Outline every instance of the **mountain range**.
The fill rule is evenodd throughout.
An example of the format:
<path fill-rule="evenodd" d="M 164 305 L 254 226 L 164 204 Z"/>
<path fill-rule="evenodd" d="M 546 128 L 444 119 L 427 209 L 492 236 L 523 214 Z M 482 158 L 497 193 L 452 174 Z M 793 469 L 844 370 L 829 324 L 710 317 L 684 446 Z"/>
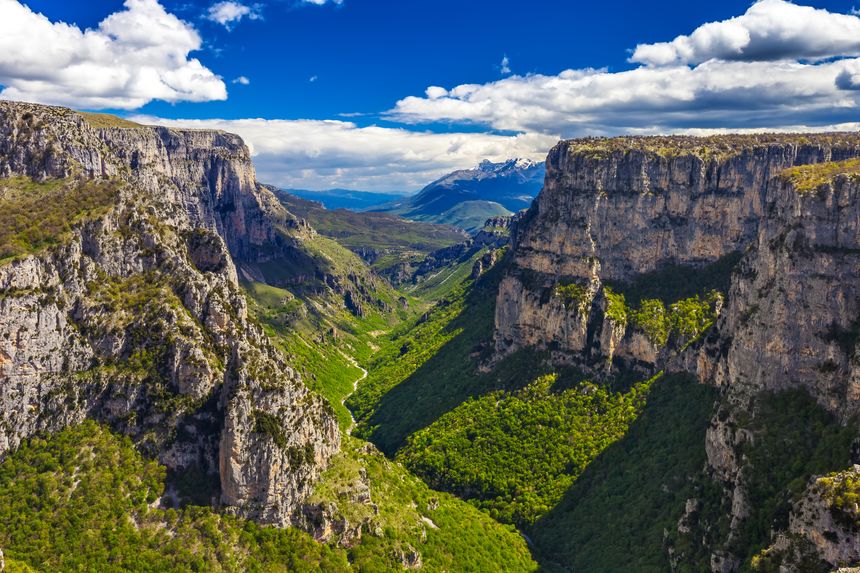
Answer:
<path fill-rule="evenodd" d="M 344 208 L 349 210 L 387 213 L 412 220 L 453 226 L 473 233 L 481 229 L 487 220 L 494 217 L 507 216 L 527 208 L 542 187 L 545 170 L 544 164 L 521 158 L 497 163 L 485 160 L 473 168 L 454 171 L 429 184 L 414 195 L 385 194 L 337 189 L 322 191 L 312 191 L 285 189 L 291 195 L 318 202 L 328 209 Z"/>
<path fill-rule="evenodd" d="M 446 224 L 474 232 L 480 229 L 486 220 L 493 217 L 510 215 L 528 207 L 542 187 L 545 169 L 543 164 L 524 159 L 512 159 L 501 163 L 495 163 L 485 160 L 474 168 L 455 171 L 431 183 L 416 194 L 371 210 L 397 214 L 408 219 Z"/>

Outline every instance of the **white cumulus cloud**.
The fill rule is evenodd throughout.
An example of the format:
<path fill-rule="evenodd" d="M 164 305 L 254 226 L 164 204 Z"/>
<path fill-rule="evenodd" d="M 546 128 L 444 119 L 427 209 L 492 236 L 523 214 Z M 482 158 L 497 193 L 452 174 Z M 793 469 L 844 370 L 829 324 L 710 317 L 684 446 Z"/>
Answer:
<path fill-rule="evenodd" d="M 377 191 L 412 191 L 453 170 L 474 166 L 484 159 L 500 161 L 514 157 L 523 157 L 541 161 L 558 138 L 554 136 L 531 134 L 509 136 L 479 133 L 432 133 L 374 126 L 364 127 L 345 121 L 243 119 L 235 120 L 175 120 L 142 116 L 132 118 L 142 123 L 166 125 L 178 127 L 220 129 L 240 135 L 251 148 L 259 180 L 286 188 L 322 189 L 340 187 Z"/>
<path fill-rule="evenodd" d="M 211 6 L 208 11 L 206 16 L 208 19 L 224 26 L 229 30 L 244 18 L 251 20 L 261 19 L 262 15 L 260 6 L 255 4 L 250 6 L 234 1 L 221 1 Z"/>
<path fill-rule="evenodd" d="M 670 42 L 638 45 L 629 61 L 651 65 L 696 64 L 712 59 L 758 61 L 785 59 L 816 61 L 837 56 L 860 56 L 860 19 L 855 15 L 833 13 L 826 10 L 797 5 L 784 0 L 760 0 L 751 6 L 745 14 L 728 20 L 704 24 L 689 35 L 679 36 Z"/>
<path fill-rule="evenodd" d="M 227 99 L 225 82 L 197 60 L 189 57 L 189 53 L 201 48 L 201 39 L 193 27 L 169 13 L 155 0 L 125 0 L 124 10 L 111 14 L 94 29 L 83 30 L 73 25 L 52 21 L 15 0 L 0 0 L 0 85 L 4 86 L 1 98 L 86 108 L 111 108 L 134 109 L 156 99 L 172 102 L 185 101 L 195 102 Z"/>
<path fill-rule="evenodd" d="M 484 125 L 504 131 L 558 133 L 565 136 L 663 132 L 697 129 L 770 129 L 789 126 L 805 126 L 809 128 L 857 121 L 860 98 L 860 18 L 792 4 L 781 0 L 760 0 L 739 18 L 702 26 L 692 34 L 664 44 L 639 45 L 631 59 L 642 64 L 633 69 L 610 73 L 607 69 L 569 69 L 554 75 L 516 75 L 485 84 L 465 84 L 449 88 L 431 85 L 422 97 L 412 96 L 400 99 L 386 117 L 412 124 L 446 122 Z"/>

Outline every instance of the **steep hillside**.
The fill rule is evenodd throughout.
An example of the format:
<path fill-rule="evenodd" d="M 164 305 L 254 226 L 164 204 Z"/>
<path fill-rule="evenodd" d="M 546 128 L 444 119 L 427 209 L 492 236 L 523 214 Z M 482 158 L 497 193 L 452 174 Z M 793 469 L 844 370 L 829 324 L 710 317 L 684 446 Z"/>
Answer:
<path fill-rule="evenodd" d="M 272 198 L 257 185 L 247 150 L 237 137 L 218 132 L 171 130 L 147 127 L 92 127 L 85 118 L 67 109 L 5 103 L 0 104 L 0 170 L 4 201 L 26 206 L 33 199 L 50 212 L 39 221 L 21 212 L 5 242 L 13 246 L 0 270 L 0 373 L 7 382 L 0 387 L 0 452 L 6 453 L 36 432 L 56 432 L 89 416 L 113 426 L 179 476 L 190 472 L 208 477 L 212 497 L 242 515 L 283 525 L 338 448 L 339 437 L 331 409 L 305 386 L 258 328 L 250 323 L 231 256 L 250 257 L 272 244 L 287 250 L 294 234 L 310 233 L 292 219 L 268 220 L 262 211 Z M 289 431 L 269 432 L 260 420 L 269 420 Z"/>
<path fill-rule="evenodd" d="M 409 219 L 447 224 L 462 228 L 471 232 L 480 229 L 488 218 L 509 215 L 528 207 L 543 185 L 544 165 L 521 159 L 514 159 L 501 163 L 493 163 L 486 160 L 473 169 L 455 171 L 430 184 L 415 195 L 374 210 L 393 212 Z"/>
<path fill-rule="evenodd" d="M 4 101 L 0 105 L 0 204 L 4 223 L 0 237 L 0 529 L 7 570 L 56 571 L 91 570 L 386 571 L 420 567 L 427 571 L 466 570 L 533 571 L 536 567 L 521 536 L 456 498 L 434 492 L 366 444 L 348 437 L 352 419 L 342 403 L 358 382 L 379 337 L 409 315 L 408 303 L 358 257 L 283 208 L 269 189 L 257 182 L 247 149 L 238 137 L 226 133 L 141 126 L 113 117 Z"/>
<path fill-rule="evenodd" d="M 674 571 L 735 571 L 783 566 L 782 571 L 828 570 L 860 560 L 853 521 L 827 520 L 837 507 L 822 492 L 820 474 L 836 472 L 829 483 L 849 483 L 856 439 L 857 321 L 860 314 L 857 172 L 860 138 L 849 133 L 815 136 L 730 136 L 710 138 L 654 138 L 570 141 L 562 143 L 550 153 L 546 186 L 515 237 L 512 263 L 501 282 L 496 307 L 495 359 L 523 348 L 545 348 L 557 363 L 572 364 L 608 381 L 629 368 L 646 374 L 664 368 L 689 371 L 722 391 L 702 447 L 707 456 L 706 471 L 693 478 L 694 488 L 668 539 L 651 538 L 651 548 L 666 543 Z M 592 540 L 578 535 L 565 540 L 564 529 L 586 506 L 609 511 L 599 492 L 574 485 L 576 503 L 557 506 L 534 534 L 540 550 L 581 571 L 603 570 L 604 559 L 584 558 Z M 606 480 L 617 479 L 598 459 L 595 463 Z M 604 525 L 615 532 L 620 523 Z"/>
<path fill-rule="evenodd" d="M 409 276 L 408 269 L 418 263 L 432 252 L 467 240 L 468 234 L 448 226 L 412 221 L 391 214 L 354 212 L 343 209 L 328 209 L 315 202 L 300 198 L 284 192 L 275 192 L 279 199 L 286 208 L 297 216 L 306 219 L 319 233 L 334 239 L 360 256 L 376 271 L 397 284 Z"/>
<path fill-rule="evenodd" d="M 828 571 L 860 562 L 856 517 L 857 395 L 860 239 L 857 189 L 860 137 L 851 134 L 581 140 L 561 143 L 549 156 L 546 186 L 528 213 L 513 226 L 513 248 L 492 271 L 473 283 L 467 280 L 409 328 L 393 332 L 374 359 L 368 379 L 349 402 L 358 417 L 358 430 L 430 483 L 525 529 L 548 570 L 605 571 Z"/>
<path fill-rule="evenodd" d="M 756 551 L 770 543 L 772 530 L 782 536 L 769 556 L 788 570 L 806 570 L 802 560 L 825 560 L 829 566 L 860 562 L 860 543 L 856 534 L 858 523 L 850 511 L 842 519 L 839 506 L 821 494 L 820 480 L 809 480 L 816 474 L 842 472 L 850 476 L 857 459 L 860 379 L 860 282 L 860 182 L 857 159 L 788 169 L 768 189 L 768 214 L 762 221 L 755 244 L 733 278 L 726 309 L 714 329 L 699 348 L 691 349 L 682 359 L 685 366 L 724 391 L 721 406 L 707 433 L 708 478 L 725 485 L 719 502 L 731 519 L 729 526 L 711 533 L 713 550 L 727 567 L 747 564 Z M 694 539 L 708 527 L 709 519 L 704 519 L 687 534 Z M 775 404 L 786 396 L 801 397 L 775 408 Z M 705 512 L 717 499 L 703 499 L 702 507 Z"/>

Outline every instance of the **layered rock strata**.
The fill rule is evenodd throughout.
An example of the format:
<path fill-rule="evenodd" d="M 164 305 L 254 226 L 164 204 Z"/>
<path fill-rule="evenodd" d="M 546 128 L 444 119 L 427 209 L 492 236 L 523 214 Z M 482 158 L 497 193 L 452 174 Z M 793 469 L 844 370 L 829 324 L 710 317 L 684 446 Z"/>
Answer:
<path fill-rule="evenodd" d="M 340 444 L 337 423 L 329 407 L 307 388 L 248 315 L 233 260 L 257 260 L 293 248 L 309 230 L 282 209 L 270 192 L 257 183 L 248 151 L 239 137 L 221 132 L 143 127 L 105 127 L 67 109 L 0 101 L 0 178 L 29 177 L 36 181 L 68 180 L 91 186 L 106 180 L 117 188 L 116 198 L 103 214 L 73 223 L 61 244 L 17 258 L 0 266 L 0 456 L 38 432 L 52 432 L 91 416 L 128 435 L 147 453 L 156 457 L 177 475 L 197 476 L 197 489 L 212 481 L 211 498 L 241 515 L 284 526 Z"/>
<path fill-rule="evenodd" d="M 519 225 L 515 237 L 512 262 L 497 296 L 495 345 L 498 357 L 525 347 L 542 347 L 555 351 L 557 359 L 568 359 L 599 369 L 614 357 L 651 370 L 663 357 L 662 348 L 644 339 L 631 324 L 606 319 L 608 301 L 603 288 L 606 284 L 628 284 L 645 274 L 673 265 L 701 267 L 753 245 L 772 199 L 771 182 L 787 167 L 846 159 L 860 155 L 860 137 L 848 133 L 804 136 L 791 135 L 590 139 L 560 142 L 548 155 L 545 187 Z M 578 296 L 575 301 L 560 295 L 558 286 L 575 285 Z"/>

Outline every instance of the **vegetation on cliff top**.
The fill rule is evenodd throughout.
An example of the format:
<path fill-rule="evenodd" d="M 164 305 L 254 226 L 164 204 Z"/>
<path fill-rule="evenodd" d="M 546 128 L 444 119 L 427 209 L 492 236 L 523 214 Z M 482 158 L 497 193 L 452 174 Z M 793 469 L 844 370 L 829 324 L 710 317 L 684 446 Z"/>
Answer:
<path fill-rule="evenodd" d="M 782 180 L 791 184 L 797 192 L 804 193 L 814 191 L 832 182 L 837 176 L 842 175 L 850 176 L 856 180 L 860 178 L 860 159 L 850 159 L 844 161 L 823 163 L 794 167 L 784 170 L 780 176 Z"/>
<path fill-rule="evenodd" d="M 856 470 L 851 470 L 831 473 L 816 480 L 815 486 L 821 493 L 833 513 L 842 521 L 855 526 L 860 526 L 860 472 Z"/>
<path fill-rule="evenodd" d="M 114 115 L 101 113 L 85 112 L 76 112 L 81 116 L 94 128 L 141 128 L 146 126 Z"/>
<path fill-rule="evenodd" d="M 0 178 L 0 265 L 18 257 L 38 252 L 44 249 L 61 244 L 68 239 L 73 228 L 80 223 L 97 218 L 106 212 L 116 202 L 119 192 L 118 182 L 107 180 L 91 180 L 57 179 L 38 182 L 26 177 Z"/>
<path fill-rule="evenodd" d="M 677 135 L 667 136 L 642 136 L 596 137 L 567 140 L 562 143 L 572 154 L 580 154 L 599 159 L 607 158 L 610 154 L 637 151 L 652 153 L 662 157 L 693 156 L 705 161 L 712 160 L 723 161 L 742 154 L 755 148 L 777 145 L 817 145 L 830 146 L 843 145 L 860 147 L 860 136 L 851 132 L 817 134 L 781 133 L 737 134 L 716 135 L 701 137 Z"/>

